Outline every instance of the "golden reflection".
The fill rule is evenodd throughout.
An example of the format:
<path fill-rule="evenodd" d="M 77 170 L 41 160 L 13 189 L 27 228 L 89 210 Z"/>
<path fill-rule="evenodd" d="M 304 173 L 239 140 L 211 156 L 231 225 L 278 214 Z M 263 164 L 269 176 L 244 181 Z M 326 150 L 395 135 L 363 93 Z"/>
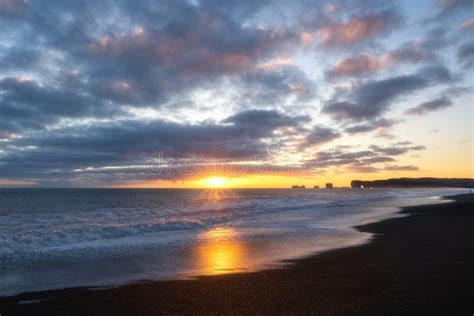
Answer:
<path fill-rule="evenodd" d="M 223 190 L 215 189 L 205 190 L 206 199 L 213 202 L 220 201 L 224 196 L 225 198 L 225 193 Z"/>
<path fill-rule="evenodd" d="M 215 228 L 204 233 L 204 237 L 207 243 L 198 247 L 198 263 L 201 268 L 201 273 L 206 274 L 220 274 L 240 271 L 245 269 L 244 263 L 245 263 L 244 257 L 246 250 L 245 245 L 236 238 L 237 232 L 231 228 Z"/>
<path fill-rule="evenodd" d="M 223 189 L 216 188 L 212 189 L 208 189 L 204 190 L 200 193 L 200 198 L 204 199 L 208 202 L 211 203 L 215 203 L 219 202 L 224 199 L 237 196 L 236 195 L 236 194 L 233 190 L 229 189 Z"/>

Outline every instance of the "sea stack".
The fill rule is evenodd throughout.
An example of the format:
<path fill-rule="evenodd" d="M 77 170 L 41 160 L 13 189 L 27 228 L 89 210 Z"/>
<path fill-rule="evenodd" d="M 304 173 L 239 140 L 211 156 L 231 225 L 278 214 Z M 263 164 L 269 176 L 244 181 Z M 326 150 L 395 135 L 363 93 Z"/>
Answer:
<path fill-rule="evenodd" d="M 293 185 L 292 188 L 293 189 L 305 189 L 305 185 L 300 185 L 302 186 L 297 185 Z"/>

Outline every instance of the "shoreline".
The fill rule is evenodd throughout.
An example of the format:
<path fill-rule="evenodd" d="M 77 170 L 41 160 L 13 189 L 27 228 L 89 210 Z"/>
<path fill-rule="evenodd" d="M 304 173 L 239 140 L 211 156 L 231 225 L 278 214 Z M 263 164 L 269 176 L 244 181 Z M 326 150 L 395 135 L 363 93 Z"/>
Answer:
<path fill-rule="evenodd" d="M 337 314 L 352 313 L 370 314 L 429 313 L 441 314 L 443 308 L 451 313 L 464 312 L 471 314 L 474 310 L 474 277 L 470 269 L 474 264 L 474 242 L 472 236 L 474 225 L 474 212 L 468 212 L 474 204 L 474 195 L 463 195 L 443 197 L 454 201 L 447 203 L 404 207 L 398 213 L 412 215 L 392 218 L 354 227 L 359 231 L 374 234 L 369 243 L 331 250 L 295 260 L 282 269 L 266 270 L 255 272 L 198 277 L 192 280 L 149 281 L 105 289 L 95 288 L 76 288 L 21 294 L 10 297 L 0 297 L 0 314 L 7 315 L 21 313 L 39 313 L 97 314 L 105 312 L 130 314 L 153 313 L 268 313 L 272 312 Z"/>

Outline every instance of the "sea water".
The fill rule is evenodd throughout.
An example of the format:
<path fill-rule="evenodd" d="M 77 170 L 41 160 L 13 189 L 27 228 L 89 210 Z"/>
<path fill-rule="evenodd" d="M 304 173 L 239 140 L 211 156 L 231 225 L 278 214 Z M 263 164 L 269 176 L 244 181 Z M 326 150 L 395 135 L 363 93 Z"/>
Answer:
<path fill-rule="evenodd" d="M 355 230 L 353 226 L 401 215 L 396 213 L 401 206 L 441 202 L 440 196 L 466 192 L 461 189 L 436 189 L 197 189 L 0 189 L 0 295 L 12 295 L 24 292 L 83 286 L 91 287 L 112 286 L 138 281 L 196 277 L 202 275 L 243 272 L 280 267 L 290 260 L 327 250 L 370 242 L 372 235 Z"/>

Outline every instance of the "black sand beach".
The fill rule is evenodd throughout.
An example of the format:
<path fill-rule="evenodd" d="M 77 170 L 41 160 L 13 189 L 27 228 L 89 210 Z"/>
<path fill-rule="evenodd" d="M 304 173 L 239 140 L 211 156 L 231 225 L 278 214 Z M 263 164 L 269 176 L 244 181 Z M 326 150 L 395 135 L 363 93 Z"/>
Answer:
<path fill-rule="evenodd" d="M 205 277 L 188 281 L 165 281 L 134 284 L 106 290 L 74 289 L 22 294 L 17 296 L 0 298 L 0 315 L 27 314 L 31 315 L 46 314 L 108 315 L 125 314 L 286 314 L 356 315 L 473 315 L 474 308 L 474 195 L 455 196 L 456 201 L 446 204 L 410 207 L 401 211 L 412 216 L 391 219 L 358 227 L 362 231 L 376 233 L 374 240 L 369 244 L 336 250 L 296 261 L 286 269 L 250 273 Z"/>

